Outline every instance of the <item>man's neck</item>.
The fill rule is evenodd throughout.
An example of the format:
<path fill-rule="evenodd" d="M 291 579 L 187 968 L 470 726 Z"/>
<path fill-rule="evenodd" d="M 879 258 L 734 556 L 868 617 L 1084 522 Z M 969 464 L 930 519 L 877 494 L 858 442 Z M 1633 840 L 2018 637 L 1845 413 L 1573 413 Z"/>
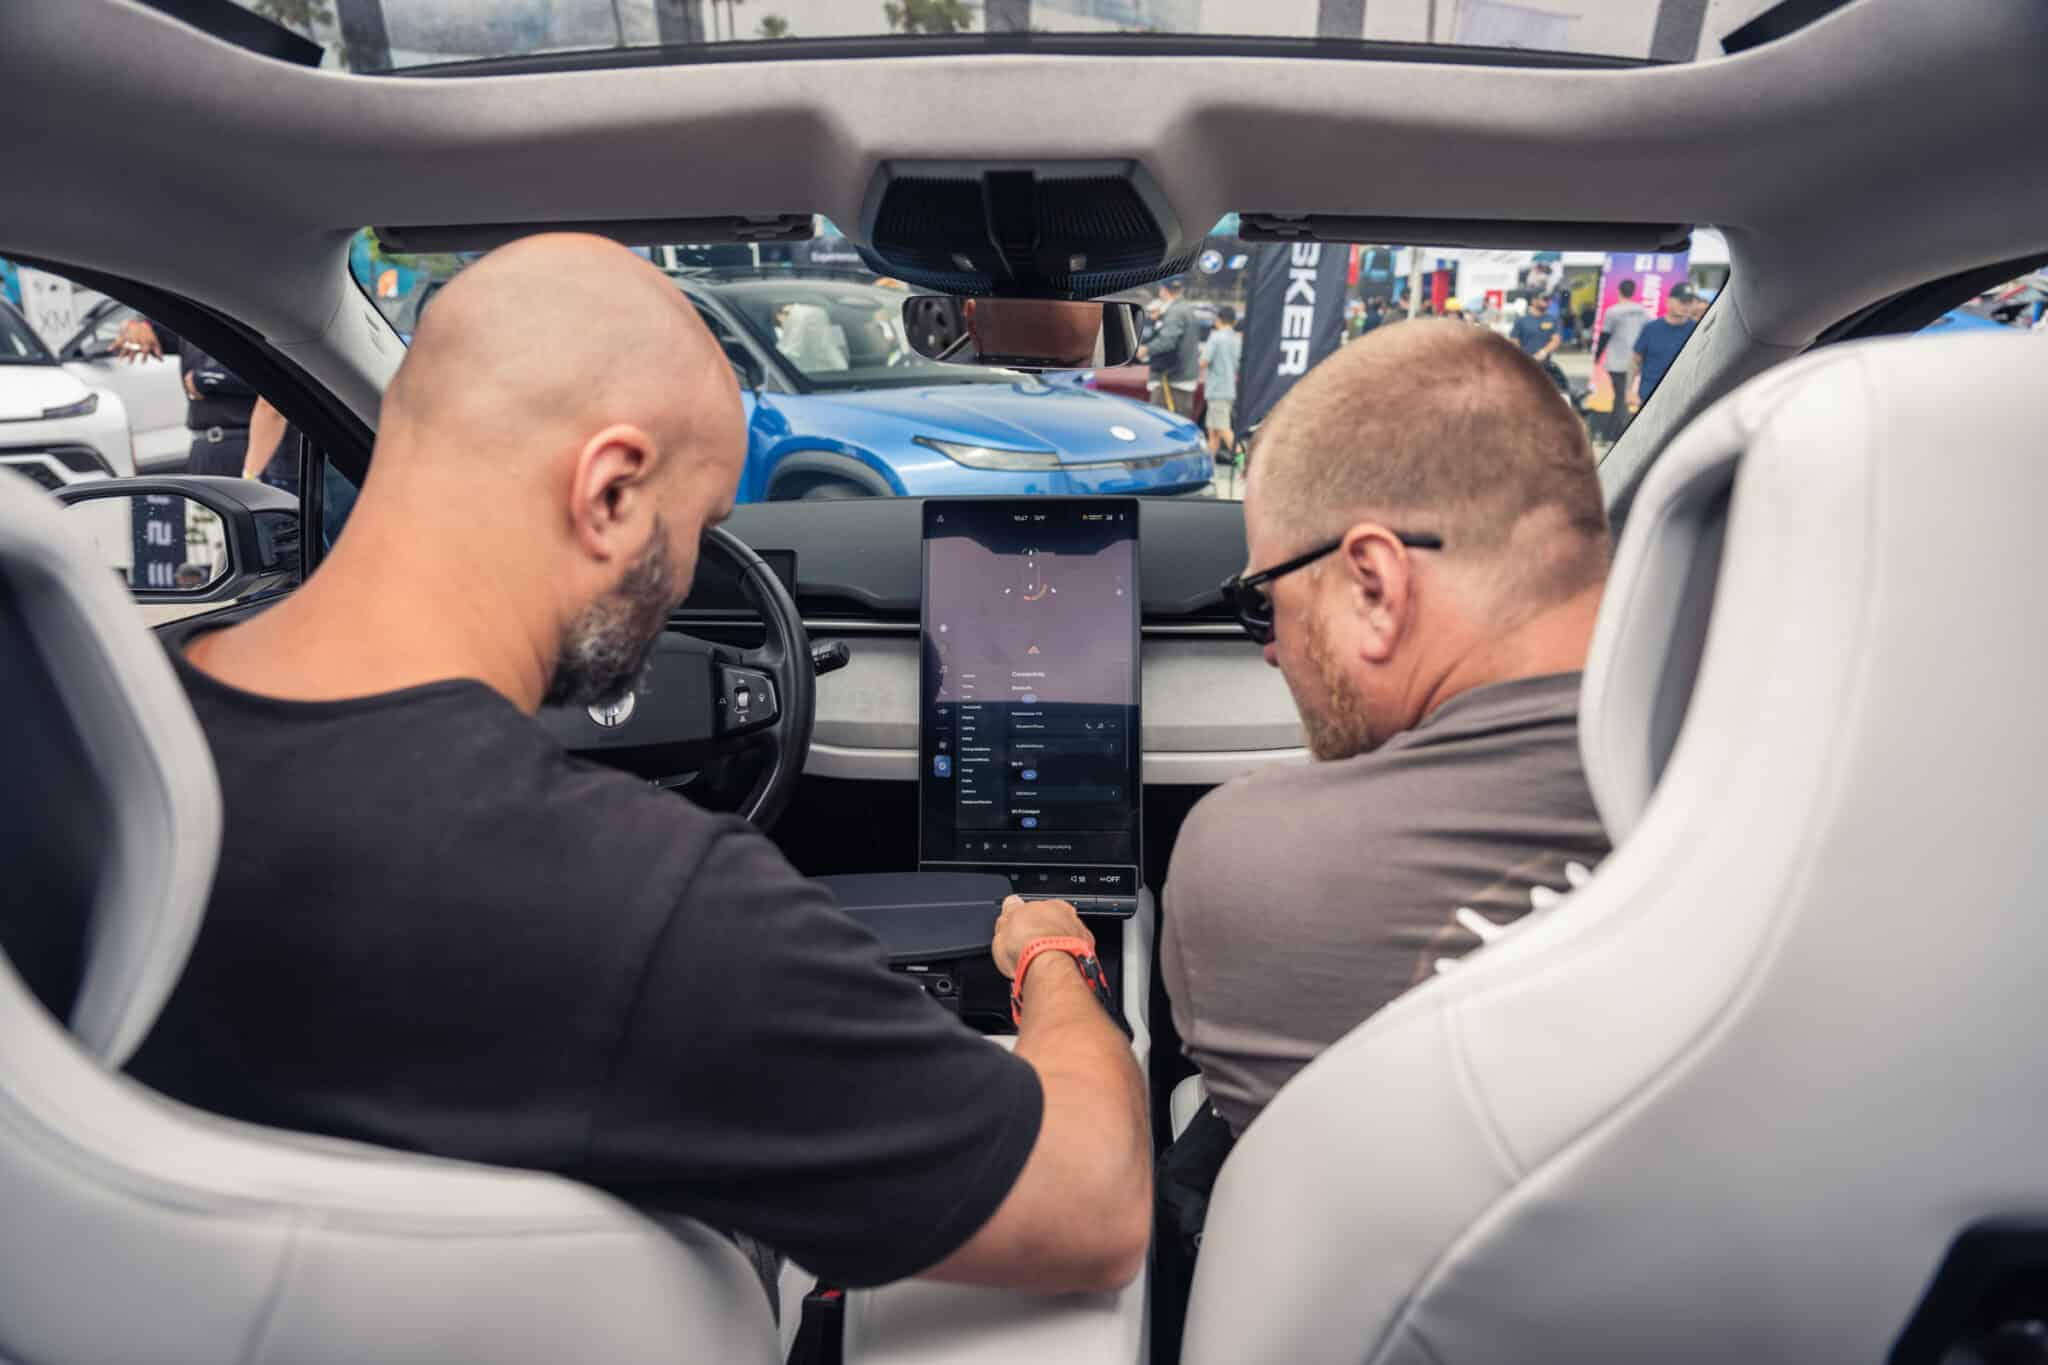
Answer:
<path fill-rule="evenodd" d="M 367 696 L 455 678 L 479 680 L 530 714 L 539 709 L 555 647 L 551 636 L 507 614 L 506 604 L 518 596 L 501 590 L 481 562 L 453 553 L 446 542 L 422 542 L 417 535 L 357 522 L 315 576 L 283 602 L 240 626 L 200 637 L 187 653 L 191 663 L 226 683 L 263 695 L 312 702 Z M 432 544 L 431 563 L 421 556 L 424 544 Z"/>
<path fill-rule="evenodd" d="M 1526 678 L 1578 671 L 1584 669 L 1603 589 L 1597 585 L 1544 610 L 1516 626 L 1462 651 L 1446 666 L 1424 676 L 1424 698 L 1418 715 L 1425 720 L 1450 699 L 1476 688 Z"/>

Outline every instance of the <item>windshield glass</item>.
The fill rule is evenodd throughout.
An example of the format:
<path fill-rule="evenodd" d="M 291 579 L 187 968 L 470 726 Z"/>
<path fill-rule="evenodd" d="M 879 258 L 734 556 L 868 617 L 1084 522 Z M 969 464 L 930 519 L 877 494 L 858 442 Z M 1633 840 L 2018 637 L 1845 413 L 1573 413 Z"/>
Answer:
<path fill-rule="evenodd" d="M 53 364 L 53 358 L 36 334 L 12 307 L 0 303 L 0 364 Z"/>
<path fill-rule="evenodd" d="M 1774 4 L 1776 0 L 1537 0 L 1112 0 L 649 0 L 236 0 L 322 44 L 330 67 L 374 71 L 535 54 L 915 35 L 1157 35 L 1344 40 L 1476 49 L 1523 49 L 1600 58 L 1687 62 L 1720 56 L 1721 40 Z"/>
<path fill-rule="evenodd" d="M 812 241 L 753 245 L 674 244 L 635 248 L 683 291 L 733 362 L 750 419 L 741 501 L 812 497 L 1113 493 L 1241 499 L 1257 428 L 1296 381 L 1342 347 L 1409 317 L 1455 318 L 1507 338 L 1532 358 L 1584 422 L 1596 456 L 1605 452 L 1655 392 L 1729 275 L 1721 234 L 1699 229 L 1686 252 L 1628 253 L 1244 242 L 1233 216 L 1215 226 L 1185 277 L 1113 296 L 1144 307 L 1140 359 L 1122 367 L 1039 374 L 930 361 L 908 345 L 901 310 L 914 291 L 864 268 L 860 251 L 823 218 Z M 401 337 L 409 338 L 436 295 L 476 255 L 391 253 L 365 228 L 351 249 L 353 276 Z"/>

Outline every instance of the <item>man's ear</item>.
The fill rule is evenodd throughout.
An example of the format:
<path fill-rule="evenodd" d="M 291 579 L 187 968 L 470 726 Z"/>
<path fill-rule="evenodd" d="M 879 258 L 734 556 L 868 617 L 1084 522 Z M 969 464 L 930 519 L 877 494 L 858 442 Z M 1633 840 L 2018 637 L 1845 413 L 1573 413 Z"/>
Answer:
<path fill-rule="evenodd" d="M 1360 657 L 1374 663 L 1388 662 L 1411 621 L 1412 567 L 1405 549 L 1391 532 L 1375 523 L 1360 523 L 1347 532 L 1338 554 L 1347 581 L 1344 587 L 1357 620 Z"/>
<path fill-rule="evenodd" d="M 641 427 L 618 423 L 594 434 L 579 451 L 572 475 L 569 508 L 572 530 L 580 547 L 595 559 L 608 561 L 637 551 L 646 541 L 646 525 L 655 510 L 651 482 L 659 458 L 652 438 Z"/>

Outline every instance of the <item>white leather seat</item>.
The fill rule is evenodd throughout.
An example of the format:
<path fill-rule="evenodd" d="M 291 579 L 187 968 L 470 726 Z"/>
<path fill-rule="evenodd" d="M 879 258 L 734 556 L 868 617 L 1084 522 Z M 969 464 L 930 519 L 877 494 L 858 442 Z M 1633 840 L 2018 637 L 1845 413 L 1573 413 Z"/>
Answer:
<path fill-rule="evenodd" d="M 772 1362 L 778 1358 L 767 1300 L 751 1267 L 722 1237 L 684 1224 L 667 1233 L 606 1196 L 562 1180 L 404 1155 L 216 1120 L 159 1097 L 109 1071 L 142 1040 L 181 969 L 211 885 L 220 824 L 219 795 L 203 739 L 169 667 L 114 578 L 35 485 L 0 474 L 0 700 L 8 705 L 0 761 L 0 946 L 34 960 L 44 990 L 62 994 L 78 983 L 74 1038 L 35 1000 L 6 956 L 0 956 L 0 1360 L 43 1365 L 200 1362 L 699 1362 Z"/>
<path fill-rule="evenodd" d="M 1188 1362 L 1841 1362 L 1882 1360 L 1956 1232 L 1976 1218 L 2048 1205 L 2048 913 L 2048 724 L 2041 584 L 2048 576 L 2047 342 L 1990 334 L 1836 347 L 1769 373 L 1714 406 L 1676 441 L 1645 484 L 1622 539 L 1589 664 L 1581 736 L 1594 791 L 1618 849 L 1561 907 L 1376 1015 L 1297 1076 L 1251 1126 L 1223 1171 L 1209 1217 L 1182 1357 Z"/>

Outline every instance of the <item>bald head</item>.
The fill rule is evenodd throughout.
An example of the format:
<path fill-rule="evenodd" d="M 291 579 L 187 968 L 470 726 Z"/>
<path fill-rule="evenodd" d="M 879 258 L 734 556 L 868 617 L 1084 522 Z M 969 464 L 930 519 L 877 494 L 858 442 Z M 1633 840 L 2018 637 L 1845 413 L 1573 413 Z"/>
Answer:
<path fill-rule="evenodd" d="M 699 424 L 738 414 L 728 366 L 691 304 L 659 270 L 621 245 L 592 235 L 550 234 L 526 238 L 490 253 L 443 288 L 424 312 L 404 361 L 386 394 L 381 428 L 404 443 L 410 460 L 473 452 L 498 460 L 573 445 L 608 423 L 638 424 L 663 447 L 687 455 Z"/>
<path fill-rule="evenodd" d="M 1336 534 L 1365 517 L 1405 530 L 1434 532 L 1443 536 L 1448 560 L 1485 569 L 1506 610 L 1540 606 L 1572 596 L 1601 581 L 1607 565 L 1609 531 L 1585 428 L 1544 373 L 1511 342 L 1465 322 L 1408 321 L 1377 329 L 1325 360 L 1291 390 L 1259 433 L 1253 467 L 1256 514 L 1271 534 L 1307 544 Z"/>
<path fill-rule="evenodd" d="M 428 306 L 384 402 L 371 473 L 323 577 L 330 584 L 390 579 L 489 585 L 488 593 L 468 592 L 459 612 L 493 619 L 483 647 L 512 640 L 513 661 L 460 660 L 471 676 L 502 677 L 502 691 L 525 705 L 606 700 L 631 686 L 692 580 L 704 530 L 730 514 L 746 453 L 743 407 L 731 367 L 683 292 L 649 263 L 614 242 L 590 236 L 551 233 L 507 245 L 464 270 Z M 435 604 L 408 590 L 409 611 L 432 613 Z"/>

